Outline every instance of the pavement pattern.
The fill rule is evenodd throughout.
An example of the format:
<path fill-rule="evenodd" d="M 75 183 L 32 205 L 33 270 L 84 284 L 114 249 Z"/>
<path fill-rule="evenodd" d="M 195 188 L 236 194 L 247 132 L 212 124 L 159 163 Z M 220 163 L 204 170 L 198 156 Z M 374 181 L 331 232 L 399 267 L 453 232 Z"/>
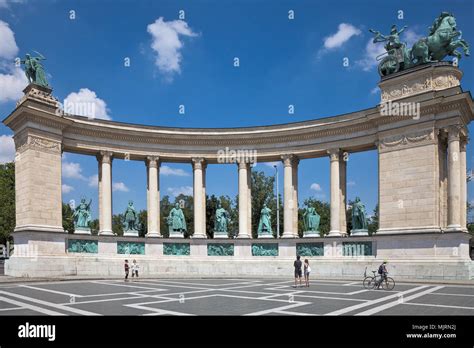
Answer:
<path fill-rule="evenodd" d="M 469 285 L 397 283 L 393 291 L 364 289 L 361 281 L 327 280 L 313 280 L 309 287 L 293 287 L 293 280 L 271 279 L 135 279 L 129 281 L 119 280 L 82 280 L 12 283 L 0 285 L 0 315 L 143 315 L 147 316 L 168 315 L 294 315 L 302 316 L 337 315 L 461 315 L 474 316 L 474 287 Z"/>

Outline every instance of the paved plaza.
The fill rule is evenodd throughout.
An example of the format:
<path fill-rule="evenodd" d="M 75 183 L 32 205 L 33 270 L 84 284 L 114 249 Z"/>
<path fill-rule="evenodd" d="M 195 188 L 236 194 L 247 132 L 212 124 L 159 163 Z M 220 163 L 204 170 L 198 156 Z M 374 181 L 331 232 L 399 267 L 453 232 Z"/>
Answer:
<path fill-rule="evenodd" d="M 474 287 L 467 285 L 398 283 L 392 291 L 378 290 L 364 290 L 361 281 L 327 280 L 313 281 L 310 287 L 293 288 L 292 280 L 273 279 L 147 279 L 128 281 L 110 280 L 84 280 L 14 283 L 0 285 L 0 315 L 143 315 L 147 316 L 164 315 L 369 315 L 474 315 Z"/>

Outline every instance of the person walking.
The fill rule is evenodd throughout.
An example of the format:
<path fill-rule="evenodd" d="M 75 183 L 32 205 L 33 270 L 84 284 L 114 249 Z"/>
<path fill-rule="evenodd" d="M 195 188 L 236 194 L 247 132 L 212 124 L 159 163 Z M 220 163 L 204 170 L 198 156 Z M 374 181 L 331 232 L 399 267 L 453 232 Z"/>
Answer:
<path fill-rule="evenodd" d="M 385 259 L 382 264 L 379 266 L 378 273 L 380 277 L 380 279 L 376 284 L 376 289 L 379 289 L 382 283 L 382 282 L 387 280 L 387 276 L 388 272 L 386 267 L 387 263 L 387 262 Z"/>
<path fill-rule="evenodd" d="M 124 266 L 125 274 L 125 281 L 128 281 L 129 271 L 129 267 L 128 260 L 125 260 Z"/>
<path fill-rule="evenodd" d="M 299 279 L 300 287 L 302 286 L 302 263 L 300 259 L 300 256 L 298 255 L 296 260 L 294 262 L 294 269 L 295 267 L 294 273 L 295 279 L 295 283 L 294 287 L 296 288 L 298 279 Z"/>
<path fill-rule="evenodd" d="M 135 275 L 138 278 L 139 275 L 138 274 L 139 266 L 134 258 L 132 266 L 132 279 Z"/>
<path fill-rule="evenodd" d="M 309 287 L 309 277 L 311 270 L 308 259 L 305 259 L 304 264 L 304 270 L 305 286 L 308 287 Z"/>

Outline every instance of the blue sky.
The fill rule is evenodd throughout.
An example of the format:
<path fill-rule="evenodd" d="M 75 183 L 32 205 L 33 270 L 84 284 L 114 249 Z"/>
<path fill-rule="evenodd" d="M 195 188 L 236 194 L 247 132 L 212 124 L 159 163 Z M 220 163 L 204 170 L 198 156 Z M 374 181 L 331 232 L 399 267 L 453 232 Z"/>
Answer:
<path fill-rule="evenodd" d="M 372 107 L 378 103 L 380 96 L 376 88 L 379 78 L 373 62 L 374 48 L 369 42 L 371 28 L 387 33 L 391 25 L 409 26 L 402 40 L 411 42 L 427 32 L 427 28 L 442 10 L 453 12 L 466 40 L 474 44 L 473 16 L 474 6 L 471 1 L 393 1 L 389 2 L 371 1 L 200 1 L 88 0 L 78 1 L 0 0 L 0 114 L 2 119 L 10 113 L 21 90 L 23 78 L 13 65 L 14 58 L 36 49 L 48 58 L 45 64 L 54 93 L 61 101 L 87 98 L 95 103 L 98 116 L 118 121 L 154 125 L 185 127 L 230 127 L 274 124 L 321 118 Z M 124 211 L 128 199 L 134 199 L 138 208 L 146 208 L 145 163 L 116 160 L 113 165 L 114 195 L 114 213 Z M 97 169 L 96 158 L 67 154 L 63 161 L 63 201 L 78 200 L 83 196 L 92 197 L 97 209 L 97 189 L 93 184 Z M 359 195 L 371 213 L 377 201 L 377 155 L 375 151 L 351 155 L 348 166 L 348 198 Z M 329 158 L 303 160 L 300 164 L 299 181 L 300 202 L 310 196 L 329 201 Z M 238 189 L 236 165 L 209 165 L 206 193 L 234 197 Z M 160 185 L 162 195 L 189 191 L 192 186 L 191 165 L 163 163 Z M 11 131 L 0 124 L 0 162 L 12 157 Z M 464 73 L 462 84 L 464 90 L 471 90 L 473 85 L 473 58 L 463 58 L 459 64 Z M 271 175 L 275 170 L 263 163 L 255 167 Z M 472 167 L 472 145 L 468 145 L 468 166 Z M 184 10 L 184 19 L 178 23 L 179 10 Z M 185 114 L 179 114 L 179 105 L 185 105 Z M 294 114 L 288 114 L 288 105 L 294 105 Z M 349 58 L 349 67 L 343 66 L 343 58 Z M 234 58 L 239 58 L 240 67 L 234 67 Z M 294 19 L 287 18 L 290 10 L 294 10 Z M 130 66 L 125 66 L 125 58 L 130 58 Z M 403 19 L 398 19 L 399 10 L 403 11 Z"/>

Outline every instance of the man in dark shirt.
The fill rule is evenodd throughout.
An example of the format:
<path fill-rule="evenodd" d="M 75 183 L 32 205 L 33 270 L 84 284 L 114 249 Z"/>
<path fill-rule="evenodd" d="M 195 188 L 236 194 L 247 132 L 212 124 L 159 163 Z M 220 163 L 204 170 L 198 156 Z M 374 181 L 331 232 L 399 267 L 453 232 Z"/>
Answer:
<path fill-rule="evenodd" d="M 125 274 L 125 281 L 128 281 L 129 271 L 129 267 L 128 260 L 125 260 L 124 266 Z"/>
<path fill-rule="evenodd" d="M 295 272 L 294 270 L 295 276 L 295 289 L 297 286 L 297 281 L 299 277 L 300 287 L 302 286 L 302 263 L 300 259 L 300 257 L 298 254 L 296 261 L 295 259 L 294 264 Z"/>

